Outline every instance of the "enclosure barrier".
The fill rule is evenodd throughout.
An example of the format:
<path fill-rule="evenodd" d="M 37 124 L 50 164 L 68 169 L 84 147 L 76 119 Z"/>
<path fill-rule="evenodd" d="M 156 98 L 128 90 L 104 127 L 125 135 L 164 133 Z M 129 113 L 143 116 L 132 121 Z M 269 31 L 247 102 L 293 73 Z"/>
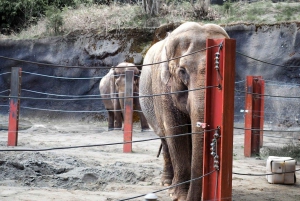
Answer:
<path fill-rule="evenodd" d="M 235 60 L 235 55 L 236 41 L 233 39 L 208 39 L 206 45 L 207 49 L 206 54 L 207 59 L 206 66 L 206 86 L 218 85 L 218 87 L 211 88 L 206 90 L 205 99 L 205 113 L 204 120 L 206 125 L 206 129 L 217 129 L 214 133 L 209 132 L 204 135 L 204 155 L 203 153 L 204 174 L 211 171 L 212 169 L 216 169 L 216 172 L 203 178 L 203 195 L 202 200 L 226 200 L 230 201 L 232 196 L 232 177 L 233 143 L 233 130 L 234 108 Z M 207 48 L 219 44 L 219 47 Z"/>
<path fill-rule="evenodd" d="M 264 89 L 265 89 L 264 85 L 264 81 L 261 76 L 247 76 L 246 78 L 245 111 L 245 126 L 244 149 L 244 157 L 250 157 L 253 155 L 259 155 L 260 149 L 263 145 L 263 137 L 264 115 Z"/>
<path fill-rule="evenodd" d="M 220 147 L 220 143 L 222 143 L 222 140 L 224 140 L 225 136 L 225 133 L 222 133 L 225 127 L 223 127 L 223 124 L 221 124 L 222 126 L 220 127 L 217 126 L 219 132 L 216 132 L 212 139 L 212 142 L 215 142 L 217 140 L 217 143 L 214 144 L 216 145 L 214 151 L 217 151 L 217 154 L 219 156 L 219 149 L 216 149 Z M 211 176 L 214 176 L 218 178 L 214 180 L 216 183 L 212 182 L 209 184 L 210 186 L 214 186 L 214 185 L 219 186 L 221 180 L 218 179 L 220 175 L 219 174 L 220 171 L 221 171 L 221 168 L 220 168 L 220 171 L 216 171 Z M 221 73 L 218 73 L 214 75 L 217 75 L 218 77 L 217 78 L 212 78 L 216 80 L 217 79 L 219 82 L 221 79 L 222 83 L 221 84 L 219 83 L 219 87 L 220 91 L 222 91 L 222 88 L 221 87 L 223 86 L 223 81 L 225 82 L 226 79 L 224 78 L 224 81 L 222 76 L 224 76 L 220 70 Z M 18 93 L 11 93 L 10 104 L 12 99 L 16 99 L 19 101 L 18 97 L 20 95 L 19 92 Z M 249 173 L 240 174 L 240 173 L 233 173 L 233 174 L 239 174 L 239 175 L 249 175 L 249 176 L 265 176 L 266 174 L 249 174 Z M 218 100 L 219 97 L 216 96 L 212 96 L 212 99 L 213 101 L 218 102 L 216 100 Z M 19 84 L 21 79 L 20 71 L 17 73 L 18 75 L 16 78 L 19 78 Z M 14 131 L 15 133 L 15 139 L 17 139 L 17 130 L 11 129 L 11 131 Z M 215 195 L 217 194 L 216 188 L 211 190 L 211 194 L 214 192 L 215 192 Z M 46 151 L 47 149 L 44 150 L 27 150 L 25 149 L 25 151 Z M 252 94 L 252 95 L 258 94 L 253 92 L 251 93 L 247 91 L 246 92 L 245 94 Z M 205 180 L 206 177 L 210 176 L 210 175 L 202 175 L 205 176 L 205 177 L 203 177 L 203 180 Z M 207 125 L 211 126 L 212 129 L 212 127 L 213 123 L 207 123 Z M 219 58 L 220 63 L 222 63 L 222 56 Z M 15 111 L 20 111 L 18 109 L 19 106 L 13 108 L 17 108 Z M 215 113 L 216 110 L 212 109 L 212 113 Z M 221 138 L 215 138 L 215 136 L 221 136 Z M 20 150 L 8 150 L 8 151 L 20 151 Z M 217 199 L 216 197 L 210 200 L 216 200 Z M 225 50 L 223 49 L 220 51 L 222 53 Z M 220 160 L 220 164 L 221 162 L 224 162 L 224 159 L 223 160 Z M 218 91 L 214 93 L 223 93 Z M 260 114 L 260 115 L 255 115 L 255 116 L 264 116 Z M 18 118 L 15 118 L 16 122 L 18 121 Z M 80 147 L 87 147 L 87 146 L 78 146 L 80 148 Z M 215 68 L 217 71 L 218 72 L 218 68 L 217 67 Z M 10 109 L 10 112 L 14 111 L 14 110 Z M 210 122 L 208 120 L 205 120 L 205 122 Z M 227 197 L 228 199 L 231 199 L 230 196 Z M 210 56 L 213 57 L 213 54 L 211 53 L 211 55 Z M 264 97 L 258 98 L 258 99 L 262 99 Z M 70 147 L 66 147 L 66 149 L 70 148 Z M 213 163 L 215 165 L 215 161 L 213 161 Z M 220 125 L 218 124 L 218 121 L 216 125 Z M 221 153 L 221 155 L 226 153 Z M 209 69 L 212 71 L 212 68 Z M 228 155 L 228 152 L 226 152 L 227 155 Z M 232 153 L 229 156 L 232 156 Z M 223 165 L 220 166 L 220 167 L 223 167 Z M 215 59 L 218 60 L 217 57 Z M 20 89 L 15 91 L 19 91 Z M 250 130 L 250 129 L 246 129 L 246 130 Z M 227 161 L 227 163 L 231 163 Z M 299 169 L 295 171 L 299 171 Z M 230 193 L 231 193 L 231 189 L 230 189 Z M 222 201 L 225 197 L 223 197 Z M 225 139 L 226 140 L 228 141 L 228 139 Z M 225 44 L 226 44 L 226 41 L 225 41 Z M 12 91 L 12 88 L 11 88 L 11 91 Z M 296 97 L 293 97 L 293 98 L 296 98 Z M 217 103 L 217 104 L 220 104 L 220 103 Z M 225 108 L 225 111 L 227 108 Z M 257 111 L 257 110 L 254 110 L 254 111 Z M 220 139 L 221 139 L 221 142 L 220 142 Z M 208 142 L 211 142 L 208 140 Z M 2 151 L 5 151 L 5 150 L 2 150 Z M 231 161 L 232 161 L 232 158 L 231 158 Z M 260 146 L 263 145 L 261 144 Z M 225 47 L 223 46 L 223 48 Z M 211 66 L 212 64 L 210 64 Z M 263 94 L 263 92 L 261 94 Z M 253 129 L 251 129 L 252 131 Z M 260 130 L 262 130 L 261 128 Z M 207 135 L 206 133 L 205 135 Z M 212 137 L 211 135 L 210 137 Z M 262 143 L 262 141 L 260 143 Z M 16 126 L 17 129 L 17 126 Z M 225 171 L 222 171 L 225 172 Z M 225 59 L 226 60 L 226 58 Z M 18 86 L 18 84 L 17 85 Z M 224 91 L 225 92 L 225 90 Z M 219 193 L 218 194 L 219 195 Z"/>
<path fill-rule="evenodd" d="M 124 153 L 128 153 L 132 152 L 132 142 L 133 116 L 133 85 L 134 75 L 134 71 L 130 70 L 125 72 L 125 92 L 124 111 L 124 135 L 123 133 L 124 138 L 123 151 Z"/>
<path fill-rule="evenodd" d="M 20 99 L 16 97 L 20 97 L 21 81 L 21 68 L 19 67 L 12 67 L 11 78 L 11 91 L 10 96 L 12 96 L 10 99 L 9 104 L 10 108 L 9 112 L 9 116 L 8 135 L 8 141 L 7 145 L 10 146 L 17 146 L 18 136 L 19 117 Z"/>

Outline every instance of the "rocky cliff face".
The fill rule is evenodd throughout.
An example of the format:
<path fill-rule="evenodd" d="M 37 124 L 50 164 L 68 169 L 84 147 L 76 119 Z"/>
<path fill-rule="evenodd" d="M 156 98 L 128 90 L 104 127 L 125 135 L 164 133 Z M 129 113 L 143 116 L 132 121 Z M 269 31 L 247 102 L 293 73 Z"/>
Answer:
<path fill-rule="evenodd" d="M 293 126 L 299 126 L 298 120 L 300 116 L 299 98 L 288 98 L 291 97 L 300 97 L 300 92 L 299 88 L 300 80 L 300 23 L 291 23 L 289 24 L 261 25 L 238 25 L 225 27 L 230 37 L 236 39 L 237 48 L 236 61 L 236 90 L 245 90 L 245 79 L 247 75 L 262 76 L 265 81 L 265 112 L 265 123 L 269 123 L 278 125 Z M 235 108 L 236 120 L 243 120 L 243 114 L 239 111 L 244 108 L 244 93 L 235 92 Z M 245 55 L 255 58 L 254 59 L 244 56 Z M 292 66 L 290 67 L 283 67 L 285 66 Z M 268 64 L 271 63 L 276 65 Z"/>
<path fill-rule="evenodd" d="M 124 61 L 132 62 L 136 64 L 141 64 L 143 59 L 143 55 L 153 40 L 154 29 L 143 30 L 129 29 L 131 30 L 114 31 L 106 34 L 93 31 L 86 33 L 79 32 L 70 34 L 64 37 L 49 38 L 34 40 L 0 40 L 0 55 L 7 57 L 18 59 L 14 60 L 0 58 L 0 80 L 1 92 L 10 88 L 10 74 L 4 74 L 11 71 L 11 67 L 22 67 L 22 75 L 21 96 L 28 97 L 53 98 L 78 98 L 78 96 L 91 99 L 99 97 L 99 91 L 98 87 L 101 77 L 107 73 L 110 67 Z M 69 117 L 84 117 L 101 118 L 106 115 L 106 112 L 96 113 L 95 111 L 104 110 L 103 105 L 100 100 L 61 101 L 47 100 L 36 100 L 21 100 L 21 115 L 35 117 L 46 117 L 50 118 Z M 2 114 L 8 113 L 8 107 L 2 106 L 0 110 Z M 0 99 L 1 105 L 8 105 L 8 98 Z M 53 112 L 36 109 L 63 110 L 63 112 Z M 59 67 L 60 66 L 76 66 L 81 68 Z M 38 63 L 28 63 L 17 60 L 24 60 Z M 93 111 L 95 112 L 70 112 L 72 111 Z M 9 92 L 0 93 L 8 96 Z M 48 65 L 41 65 L 40 63 L 50 64 Z M 77 79 L 79 78 L 91 78 L 89 79 Z M 65 79 L 67 78 L 76 78 L 74 79 Z"/>
<path fill-rule="evenodd" d="M 22 87 L 21 96 L 32 97 L 67 98 L 73 98 L 77 96 L 81 96 L 93 98 L 99 94 L 98 88 L 100 77 L 106 74 L 109 70 L 102 67 L 110 67 L 124 61 L 132 62 L 136 64 L 141 64 L 145 53 L 152 43 L 164 38 L 167 32 L 172 30 L 179 25 L 172 24 L 155 29 L 140 29 L 116 30 L 109 33 L 100 33 L 93 31 L 86 33 L 78 31 L 62 37 L 33 40 L 0 40 L 0 56 L 41 63 L 51 64 L 44 65 L 0 58 L 0 95 L 8 95 L 10 92 L 2 92 L 10 88 L 10 74 L 4 74 L 11 71 L 11 67 L 22 67 Z M 300 90 L 295 86 L 300 83 L 300 68 L 292 68 L 275 66 L 262 62 L 263 61 L 279 65 L 300 66 L 300 25 L 296 23 L 288 24 L 264 25 L 248 25 L 242 24 L 238 25 L 224 26 L 230 37 L 236 39 L 237 45 L 236 68 L 236 89 L 244 90 L 244 82 L 246 75 L 261 75 L 265 80 L 269 80 L 281 86 L 266 88 L 266 93 L 300 96 Z M 37 100 L 21 100 L 21 115 L 35 117 L 59 118 L 59 117 L 96 119 L 105 117 L 106 113 L 94 112 L 104 109 L 100 100 L 71 101 Z M 240 116 L 240 109 L 244 109 L 244 94 L 236 94 L 235 113 Z M 0 114 L 8 114 L 8 98 L 0 98 Z M 271 100 L 272 104 L 267 107 L 272 110 L 283 104 Z M 84 66 L 85 68 L 58 67 L 54 65 L 77 66 Z M 282 82 L 293 84 L 288 90 L 282 86 Z M 38 110 L 33 108 L 56 110 L 63 110 L 64 112 Z M 90 79 L 65 79 L 65 77 L 78 78 L 92 78 Z M 253 57 L 259 61 L 245 57 L 241 54 Z M 297 102 L 287 104 L 299 107 Z M 89 113 L 84 111 L 95 111 Z"/>

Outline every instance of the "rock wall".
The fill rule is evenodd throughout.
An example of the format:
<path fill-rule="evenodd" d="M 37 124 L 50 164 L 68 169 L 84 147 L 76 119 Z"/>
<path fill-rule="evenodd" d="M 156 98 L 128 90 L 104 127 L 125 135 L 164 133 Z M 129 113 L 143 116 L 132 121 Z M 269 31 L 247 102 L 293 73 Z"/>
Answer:
<path fill-rule="evenodd" d="M 1 92 L 10 88 L 10 74 L 4 74 L 11 71 L 11 67 L 22 67 L 22 74 L 21 97 L 61 98 L 77 98 L 77 96 L 81 96 L 85 98 L 97 98 L 100 93 L 98 88 L 101 77 L 107 73 L 110 67 L 124 61 L 132 62 L 136 64 L 141 64 L 143 59 L 143 55 L 152 42 L 154 29 L 141 30 L 133 29 L 128 30 L 114 31 L 107 33 L 99 33 L 95 30 L 88 33 L 79 32 L 75 32 L 64 37 L 60 37 L 32 40 L 0 40 L 0 55 L 21 60 L 50 64 L 49 66 L 0 58 L 0 91 L 1 95 L 8 95 L 10 92 L 1 93 Z M 85 111 L 94 111 L 105 110 L 101 100 L 60 101 L 46 100 L 26 100 L 21 99 L 21 115 L 40 118 L 64 118 L 62 117 L 74 118 L 78 117 L 82 119 L 90 118 L 94 119 L 106 117 L 106 112 L 82 112 Z M 8 105 L 8 98 L 0 98 L 0 110 L 1 114 L 8 114 L 8 107 L 2 105 Z M 31 108 L 36 108 L 52 110 L 63 110 L 63 112 L 55 112 L 33 109 Z M 56 65 L 71 66 L 81 66 L 86 68 L 79 68 L 59 67 Z M 92 78 L 90 79 L 63 79 L 57 77 L 84 78 Z M 44 76 L 46 75 L 55 76 L 56 78 Z M 46 94 L 40 94 L 35 92 L 40 92 Z"/>
<path fill-rule="evenodd" d="M 46 66 L 32 63 L 28 63 L 0 58 L 0 91 L 1 95 L 8 95 L 8 92 L 1 93 L 10 87 L 10 74 L 2 74 L 10 71 L 11 67 L 22 66 L 22 96 L 33 97 L 69 98 L 50 95 L 54 94 L 76 96 L 99 95 L 98 88 L 100 77 L 107 73 L 109 69 L 102 69 L 98 67 L 109 67 L 125 61 L 141 64 L 145 53 L 152 43 L 164 38 L 167 32 L 173 30 L 179 24 L 172 24 L 155 29 L 139 29 L 117 30 L 107 33 L 100 33 L 95 30 L 87 33 L 78 31 L 62 37 L 32 40 L 0 40 L 0 56 L 56 65 L 78 66 L 91 67 L 89 69 Z M 288 24 L 261 25 L 243 24 L 224 26 L 230 37 L 236 39 L 237 46 L 236 65 L 236 90 L 244 90 L 244 82 L 246 75 L 259 75 L 275 85 L 266 85 L 266 93 L 294 96 L 300 96 L 300 91 L 297 86 L 300 82 L 300 69 L 275 66 L 261 62 L 263 61 L 279 65 L 300 66 L 300 38 L 299 23 L 290 23 Z M 96 111 L 103 110 L 103 104 L 98 100 L 74 101 L 21 100 L 21 115 L 25 116 L 36 117 L 58 118 L 62 117 L 88 119 L 97 119 L 105 117 L 106 113 L 95 112 L 91 113 L 81 112 L 51 112 L 27 108 L 40 108 L 56 110 L 77 111 Z M 289 102 L 285 105 L 270 98 L 266 104 L 266 109 L 284 111 L 294 107 L 293 116 L 297 116 L 299 112 L 299 101 Z M 243 117 L 239 110 L 244 109 L 244 94 L 236 92 L 235 105 L 236 120 L 241 121 Z M 51 78 L 31 73 L 60 77 L 86 78 L 95 77 L 91 79 L 74 80 Z M 0 106 L 0 114 L 7 114 L 8 107 Z M 0 98 L 0 105 L 8 105 L 8 98 Z M 41 92 L 46 94 L 34 94 L 28 90 Z M 247 58 L 241 54 L 249 55 L 257 60 Z M 282 83 L 290 83 L 288 90 Z"/>
<path fill-rule="evenodd" d="M 287 24 L 261 25 L 244 25 L 226 26 L 225 28 L 231 38 L 236 39 L 237 48 L 236 61 L 236 90 L 241 90 L 245 91 L 245 83 L 242 81 L 245 80 L 247 75 L 262 76 L 265 81 L 265 112 L 265 123 L 289 126 L 298 126 L 299 124 L 297 119 L 300 118 L 299 102 L 300 95 L 299 85 L 300 83 L 300 23 L 291 23 Z M 235 97 L 235 109 L 236 121 L 243 121 L 243 114 L 239 111 L 244 109 L 244 93 L 236 92 Z M 255 58 L 253 59 L 243 56 L 243 54 Z M 282 97 L 299 97 L 299 98 L 284 98 Z M 292 67 L 283 67 L 285 66 L 294 66 Z M 276 65 L 267 64 L 271 63 Z"/>

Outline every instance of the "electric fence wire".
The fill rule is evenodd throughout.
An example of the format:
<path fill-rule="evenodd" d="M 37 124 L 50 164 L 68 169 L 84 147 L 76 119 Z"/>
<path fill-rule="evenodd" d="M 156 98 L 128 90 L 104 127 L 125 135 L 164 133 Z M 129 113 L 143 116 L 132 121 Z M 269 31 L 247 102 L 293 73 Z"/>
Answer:
<path fill-rule="evenodd" d="M 265 173 L 258 174 L 246 173 L 241 173 L 233 172 L 231 173 L 237 175 L 250 176 L 263 176 L 274 175 L 283 174 L 290 173 L 294 173 L 298 171 L 300 171 L 300 169 L 297 169 L 293 171 L 282 172 L 278 173 L 279 172 Z"/>
<path fill-rule="evenodd" d="M 147 98 L 157 96 L 169 95 L 173 94 L 190 92 L 193 91 L 202 90 L 210 88 L 219 87 L 217 86 L 209 86 L 207 87 L 203 87 L 195 89 L 179 91 L 166 93 L 157 94 L 147 95 L 134 96 L 120 97 L 102 98 L 74 98 L 70 99 L 66 98 L 62 99 L 54 98 L 43 98 L 31 97 L 13 96 L 6 96 L 0 95 L 0 98 L 15 98 L 20 99 L 39 100 L 43 100 L 62 101 L 70 101 L 89 100 L 106 100 L 117 99 L 136 98 Z"/>
<path fill-rule="evenodd" d="M 43 66 L 56 67 L 73 68 L 92 69 L 101 69 L 120 68 L 126 68 L 129 66 L 119 66 L 101 67 L 96 67 L 78 66 L 74 66 L 58 65 L 43 63 L 30 61 L 8 57 L 4 56 L 0 56 L 0 58 L 8 60 L 10 60 L 25 63 L 33 64 Z M 219 47 L 219 45 L 215 45 L 213 46 L 212 46 L 198 50 L 188 54 L 177 57 L 172 58 L 167 60 L 168 61 L 162 61 L 149 64 L 138 65 L 130 66 L 133 67 L 137 67 L 150 66 L 167 62 L 181 58 L 195 54 L 215 47 Z"/>
<path fill-rule="evenodd" d="M 151 192 L 153 193 L 156 193 L 170 189 L 175 187 L 181 185 L 188 183 L 204 178 L 204 177 L 209 175 L 217 171 L 215 170 L 214 170 L 210 172 L 205 174 L 200 177 L 191 179 L 191 180 L 186 181 L 176 184 L 170 186 L 156 191 Z M 137 196 L 124 199 L 118 201 L 124 201 L 133 199 L 142 197 L 147 195 L 148 194 L 145 194 Z"/>
<path fill-rule="evenodd" d="M 287 132 L 285 133 L 294 132 L 300 132 L 300 130 L 291 131 L 283 130 L 277 130 L 269 129 L 271 130 L 261 129 L 252 129 L 248 128 L 250 129 L 246 128 L 234 127 L 234 129 L 246 130 L 257 131 L 272 132 Z"/>
<path fill-rule="evenodd" d="M 236 51 L 237 54 L 251 59 L 262 63 L 270 65 L 279 67 L 294 68 L 300 68 L 300 66 L 289 66 L 276 64 L 269 62 L 257 59 L 253 57 L 247 55 L 243 53 Z"/>
<path fill-rule="evenodd" d="M 196 178 L 183 182 L 173 185 L 170 186 L 156 191 L 150 192 L 154 194 L 156 193 L 170 189 L 183 184 L 189 183 L 193 181 L 201 179 L 215 172 L 217 172 L 217 170 L 214 170 L 210 172 L 203 175 L 203 176 Z M 259 174 L 247 173 L 243 173 L 233 172 L 231 173 L 237 175 L 250 176 L 263 176 L 274 175 L 290 173 L 296 173 L 294 172 L 300 171 L 300 169 L 296 169 L 295 171 L 291 171 L 279 173 L 273 172 L 275 173 L 263 173 Z M 140 195 L 124 199 L 119 200 L 119 201 L 123 201 L 130 200 L 146 196 L 148 194 L 143 194 L 141 195 Z M 213 199 L 211 200 L 215 200 L 217 199 Z"/>
<path fill-rule="evenodd" d="M 21 89 L 21 91 L 23 91 L 37 94 L 41 94 L 49 96 L 67 97 L 74 97 L 78 98 L 87 97 L 98 97 L 101 95 L 63 95 L 57 94 L 47 93 L 31 90 L 25 89 Z M 101 94 L 104 95 L 115 95 L 119 93 L 112 93 L 110 94 Z"/>
<path fill-rule="evenodd" d="M 11 72 L 3 72 L 5 73 L 1 73 L 0 76 L 8 74 L 11 74 Z"/>
<path fill-rule="evenodd" d="M 9 92 L 11 90 L 9 89 L 6 90 L 2 91 L 1 90 L 0 95 L 2 93 Z"/>
<path fill-rule="evenodd" d="M 73 111 L 69 110 L 55 109 L 50 109 L 40 108 L 24 106 L 20 106 L 20 108 L 33 110 L 46 111 L 53 112 L 57 112 L 74 113 L 99 113 L 116 112 L 121 112 L 124 110 L 93 110 L 95 111 L 89 110 L 90 111 L 84 110 L 81 111 L 77 110 L 71 110 Z M 143 112 L 140 110 L 133 110 L 133 112 Z"/>
<path fill-rule="evenodd" d="M 84 77 L 86 78 L 80 77 L 76 77 L 78 78 L 73 77 L 69 77 L 55 76 L 48 75 L 36 73 L 28 72 L 26 71 L 22 71 L 22 73 L 27 74 L 39 76 L 50 78 L 60 79 L 73 80 L 84 80 L 101 79 L 105 76 L 97 77 Z M 111 75 L 114 77 L 125 76 L 125 74 L 119 74 L 117 75 Z M 138 75 L 134 75 L 134 77 L 141 77 Z"/>
<path fill-rule="evenodd" d="M 72 146 L 64 147 L 66 146 L 60 147 L 43 148 L 35 149 L 25 149 L 27 148 L 19 149 L 20 148 L 12 149 L 0 149 L 0 153 L 1 151 L 6 152 L 4 151 L 11 152 L 30 152 L 41 151 L 39 152 L 46 151 L 58 150 L 71 149 L 82 148 L 99 147 L 104 146 L 119 145 L 131 143 L 145 142 L 150 141 L 164 139 L 172 138 L 177 137 L 185 136 L 189 135 L 202 134 L 217 130 L 218 129 L 210 129 L 212 130 L 207 130 L 200 132 L 189 133 L 179 134 L 171 136 L 158 137 L 154 138 L 138 140 L 122 142 L 111 143 L 99 144 L 84 145 Z"/>
<path fill-rule="evenodd" d="M 269 97 L 284 98 L 295 99 L 299 99 L 300 97 L 300 96 L 283 96 L 275 95 L 265 94 L 253 93 L 241 90 L 236 90 L 235 88 L 235 92 L 238 92 L 246 94 L 250 94 L 260 96 Z"/>
<path fill-rule="evenodd" d="M 67 97 L 74 97 L 78 98 L 91 97 L 108 96 L 116 95 L 125 94 L 125 92 L 113 93 L 105 94 L 89 95 L 69 95 L 57 94 L 47 93 L 31 90 L 25 89 L 21 89 L 21 91 L 23 91 L 37 94 L 41 94 L 49 96 Z M 139 97 L 139 93 L 138 92 L 133 92 L 133 94 L 138 95 L 134 97 Z M 119 99 L 121 99 L 120 96 Z M 126 98 L 125 96 L 124 98 Z"/>
<path fill-rule="evenodd" d="M 263 137 L 272 138 L 278 139 L 289 140 L 294 140 L 298 138 L 293 137 L 281 137 L 266 135 L 264 133 Z M 246 133 L 236 133 L 238 134 L 233 134 L 236 135 L 243 135 Z M 252 134 L 252 136 L 260 136 L 260 134 Z M 283 142 L 277 142 L 279 143 L 286 144 Z"/>
<path fill-rule="evenodd" d="M 247 80 L 242 80 L 238 81 L 235 81 L 235 84 L 237 84 L 245 82 Z"/>

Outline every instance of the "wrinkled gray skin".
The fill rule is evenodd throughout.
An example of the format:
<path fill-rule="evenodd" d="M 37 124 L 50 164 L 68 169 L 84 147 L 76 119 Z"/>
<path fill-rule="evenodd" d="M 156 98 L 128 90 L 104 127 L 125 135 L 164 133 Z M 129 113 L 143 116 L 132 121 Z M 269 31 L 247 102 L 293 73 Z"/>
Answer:
<path fill-rule="evenodd" d="M 140 103 L 144 114 L 148 122 L 158 136 L 174 136 L 179 134 L 203 132 L 202 128 L 196 126 L 197 122 L 203 122 L 204 116 L 204 90 L 193 91 L 168 95 L 156 96 L 149 98 L 140 98 Z M 140 95 L 149 95 L 197 89 L 205 86 L 206 51 L 201 52 L 167 62 L 150 66 L 144 66 L 140 78 Z M 203 135 L 196 134 L 172 138 L 161 139 L 163 148 L 164 166 L 161 181 L 163 185 L 174 185 L 203 175 Z M 147 53 L 144 59 L 144 64 L 149 64 L 162 61 L 166 61 L 178 57 L 197 51 L 206 47 L 206 38 L 229 38 L 224 29 L 219 26 L 210 24 L 202 25 L 192 22 L 186 22 L 173 31 L 167 38 L 153 45 Z M 174 187 L 169 192 L 173 200 L 201 201 L 202 180 L 200 179 L 192 182 Z"/>
<path fill-rule="evenodd" d="M 125 84 L 125 70 L 134 70 L 134 79 L 133 90 L 134 96 L 138 96 L 139 88 L 139 79 L 140 71 L 131 63 L 123 62 L 117 65 L 120 66 L 129 66 L 126 68 L 115 68 L 110 70 L 107 75 L 104 76 L 101 80 L 99 86 L 100 93 L 102 98 L 108 98 L 108 100 L 103 100 L 104 105 L 108 112 L 108 130 L 121 130 L 122 128 L 123 116 L 124 106 Z M 142 131 L 150 129 L 146 119 L 142 112 L 139 112 L 139 115 L 141 123 L 141 127 Z M 133 98 L 133 104 L 134 110 L 141 111 L 141 109 L 138 98 Z"/>

